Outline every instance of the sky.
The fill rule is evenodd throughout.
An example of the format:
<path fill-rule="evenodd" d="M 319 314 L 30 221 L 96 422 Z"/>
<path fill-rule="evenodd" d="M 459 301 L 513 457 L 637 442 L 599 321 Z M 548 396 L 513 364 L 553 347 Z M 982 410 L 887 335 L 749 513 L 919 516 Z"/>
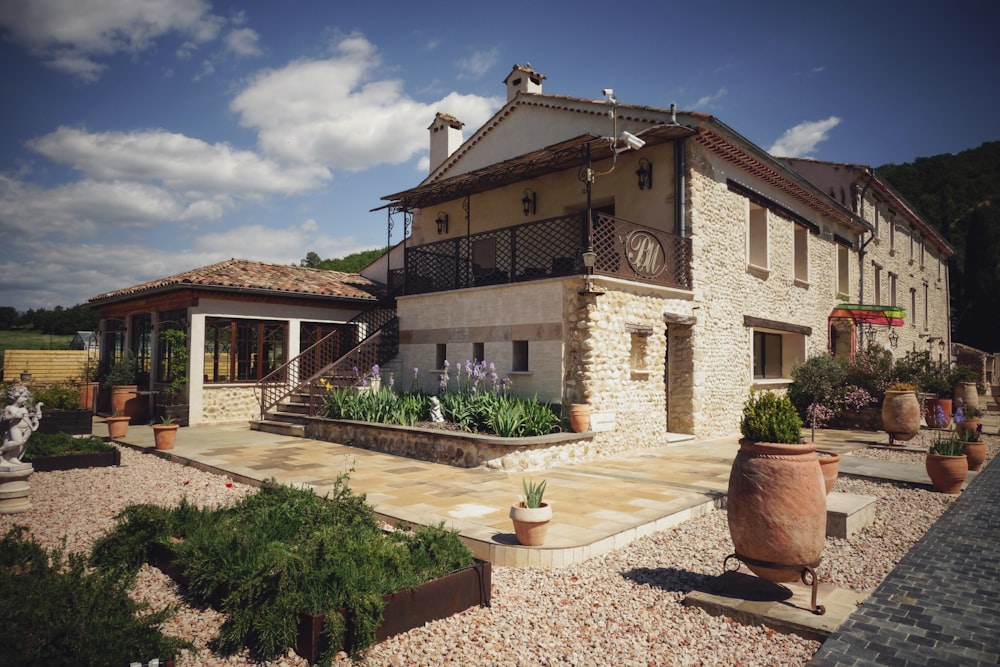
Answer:
<path fill-rule="evenodd" d="M 820 3 L 797 0 L 613 3 L 578 0 L 572 2 L 436 3 L 316 0 L 213 2 L 200 0 L 5 0 L 0 3 L 0 68 L 3 90 L 0 132 L 0 305 L 24 309 L 72 307 L 95 295 L 236 257 L 280 264 L 299 264 L 309 252 L 331 259 L 387 244 L 387 222 L 381 197 L 416 186 L 428 172 L 428 127 L 438 110 L 464 121 L 466 138 L 505 103 L 504 79 L 515 64 L 527 64 L 546 76 L 543 92 L 601 100 L 601 89 L 613 88 L 619 102 L 708 113 L 773 154 L 876 166 L 969 149 L 1000 138 L 996 112 L 1000 105 L 1000 42 L 996 34 L 1000 10 L 990 1 L 954 0 L 946 5 L 896 0 Z"/>

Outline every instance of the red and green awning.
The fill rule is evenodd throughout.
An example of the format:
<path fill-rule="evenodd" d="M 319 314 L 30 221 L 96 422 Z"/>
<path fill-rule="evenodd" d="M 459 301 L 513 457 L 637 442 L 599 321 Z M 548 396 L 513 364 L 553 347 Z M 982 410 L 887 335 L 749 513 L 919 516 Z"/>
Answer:
<path fill-rule="evenodd" d="M 903 308 L 895 306 L 857 304 L 838 304 L 830 314 L 829 319 L 850 319 L 856 324 L 867 324 L 897 327 L 904 325 L 906 312 Z"/>

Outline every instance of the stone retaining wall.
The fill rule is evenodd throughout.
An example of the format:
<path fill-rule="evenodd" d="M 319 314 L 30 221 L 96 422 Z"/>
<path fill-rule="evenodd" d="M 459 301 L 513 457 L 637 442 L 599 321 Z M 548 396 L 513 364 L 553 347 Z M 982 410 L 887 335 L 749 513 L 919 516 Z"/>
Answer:
<path fill-rule="evenodd" d="M 351 446 L 464 468 L 482 467 L 512 471 L 524 471 L 587 461 L 612 453 L 595 442 L 592 434 L 560 433 L 534 437 L 510 438 L 426 428 L 409 427 L 344 420 L 333 420 L 317 417 L 308 419 L 305 434 L 307 438 L 340 443 Z"/>

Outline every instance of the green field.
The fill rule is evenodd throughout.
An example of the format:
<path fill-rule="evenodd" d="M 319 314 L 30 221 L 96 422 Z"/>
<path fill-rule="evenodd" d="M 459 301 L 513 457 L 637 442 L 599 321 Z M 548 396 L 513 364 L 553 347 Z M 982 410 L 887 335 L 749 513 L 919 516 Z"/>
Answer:
<path fill-rule="evenodd" d="M 23 350 L 63 350 L 68 349 L 69 343 L 73 340 L 73 335 L 54 335 L 44 334 L 35 330 L 19 329 L 0 331 L 0 367 L 2 367 L 3 357 L 3 352 L 8 349 Z"/>

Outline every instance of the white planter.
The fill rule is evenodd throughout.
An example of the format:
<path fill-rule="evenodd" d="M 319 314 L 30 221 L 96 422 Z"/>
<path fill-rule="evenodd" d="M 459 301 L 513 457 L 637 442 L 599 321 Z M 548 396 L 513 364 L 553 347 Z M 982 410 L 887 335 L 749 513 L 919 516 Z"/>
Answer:
<path fill-rule="evenodd" d="M 552 510 L 550 505 L 543 503 L 537 508 L 528 508 L 519 503 L 512 506 L 509 515 L 513 522 L 517 538 L 519 543 L 526 546 L 539 546 L 543 544 L 548 525 L 552 517 Z"/>

